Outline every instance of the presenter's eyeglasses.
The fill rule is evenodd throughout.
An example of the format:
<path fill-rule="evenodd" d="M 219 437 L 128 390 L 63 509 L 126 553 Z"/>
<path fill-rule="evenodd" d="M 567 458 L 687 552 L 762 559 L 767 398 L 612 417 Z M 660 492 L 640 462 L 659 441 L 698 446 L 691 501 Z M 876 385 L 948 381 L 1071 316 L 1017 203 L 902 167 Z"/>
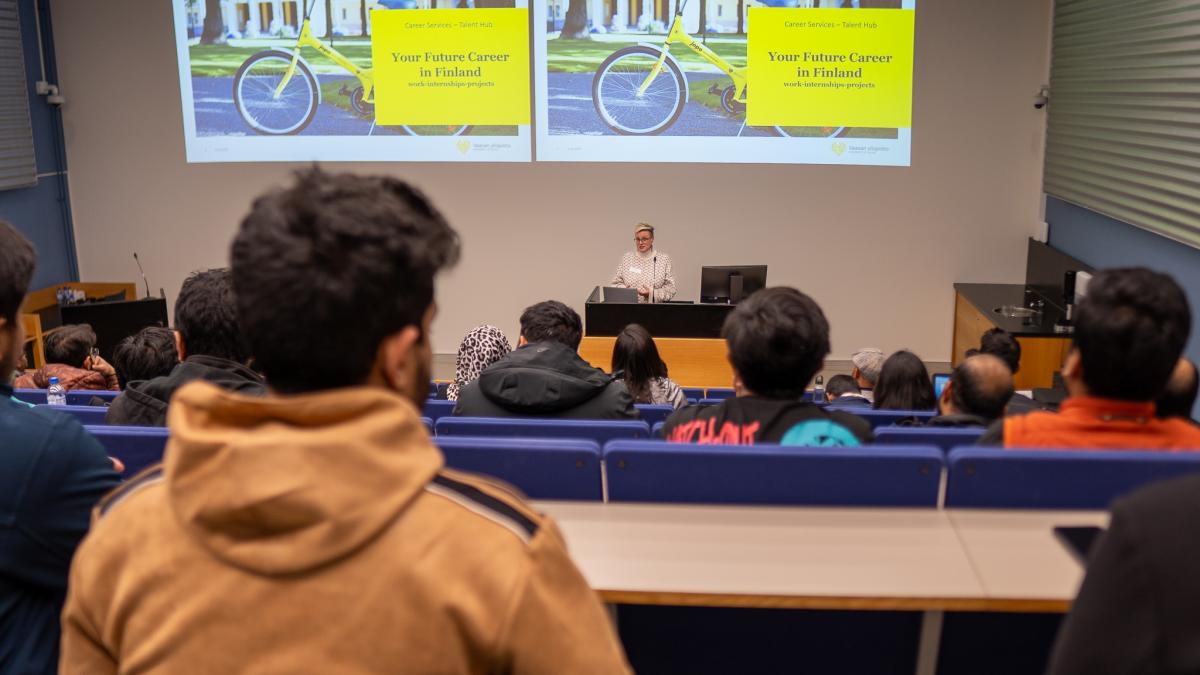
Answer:
<path fill-rule="evenodd" d="M 653 237 L 635 237 L 635 241 L 638 242 L 648 242 L 653 240 Z"/>

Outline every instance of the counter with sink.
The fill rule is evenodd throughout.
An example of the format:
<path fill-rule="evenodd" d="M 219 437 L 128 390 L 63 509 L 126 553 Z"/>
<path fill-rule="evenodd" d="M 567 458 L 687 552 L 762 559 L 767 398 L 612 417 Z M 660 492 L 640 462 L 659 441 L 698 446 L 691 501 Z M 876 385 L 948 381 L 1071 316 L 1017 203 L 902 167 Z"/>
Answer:
<path fill-rule="evenodd" d="M 1056 326 L 1065 316 L 1062 298 L 1047 297 L 1032 287 L 1020 284 L 990 284 L 956 283 L 954 287 L 956 294 L 952 361 L 955 366 L 962 360 L 967 349 L 978 348 L 981 334 L 995 327 L 1000 327 L 1016 336 L 1022 348 L 1020 367 L 1015 379 L 1016 389 L 1046 388 L 1052 386 L 1054 372 L 1059 370 L 1070 345 L 1070 333 L 1064 333 Z M 1030 311 L 1028 306 L 1040 302 L 1040 311 Z"/>

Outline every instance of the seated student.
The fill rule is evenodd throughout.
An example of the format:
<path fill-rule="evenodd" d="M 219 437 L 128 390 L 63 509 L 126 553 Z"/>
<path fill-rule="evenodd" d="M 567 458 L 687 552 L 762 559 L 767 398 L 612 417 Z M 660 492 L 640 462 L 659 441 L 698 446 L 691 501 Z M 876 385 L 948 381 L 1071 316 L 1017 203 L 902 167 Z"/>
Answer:
<path fill-rule="evenodd" d="M 614 344 L 611 367 L 613 377 L 623 380 L 626 388 L 635 403 L 671 405 L 677 409 L 687 405 L 687 398 L 678 384 L 669 378 L 666 364 L 662 361 L 653 338 L 645 328 L 637 324 L 628 324 L 618 336 Z"/>
<path fill-rule="evenodd" d="M 863 348 L 852 354 L 851 359 L 853 366 L 851 376 L 859 386 L 861 395 L 869 401 L 874 401 L 874 389 L 886 357 L 881 350 L 876 348 Z"/>
<path fill-rule="evenodd" d="M 889 356 L 882 366 L 876 386 L 873 408 L 884 410 L 933 410 L 937 404 L 931 379 L 923 362 L 912 352 L 901 350 Z"/>
<path fill-rule="evenodd" d="M 175 333 L 169 328 L 154 326 L 144 328 L 136 334 L 125 338 L 115 348 L 113 354 L 113 363 L 122 389 L 126 389 L 129 383 L 148 380 L 169 374 L 179 363 Z"/>
<path fill-rule="evenodd" d="M 1000 359 L 989 354 L 979 354 L 967 358 L 955 368 L 939 399 L 939 415 L 929 420 L 926 426 L 943 427 L 986 427 L 1004 415 L 1005 408 L 1013 393 L 1013 378 L 1008 366 Z"/>
<path fill-rule="evenodd" d="M 870 425 L 860 418 L 843 411 L 827 411 L 812 403 L 800 401 L 808 382 L 820 371 L 830 348 L 828 323 L 820 307 L 808 296 L 789 286 L 759 290 L 737 305 L 724 322 L 722 334 L 727 343 L 729 360 L 733 370 L 736 396 L 713 406 L 690 406 L 674 412 L 664 424 L 664 437 L 669 441 L 714 444 L 733 444 L 778 443 L 807 446 L 856 446 L 874 440 Z"/>
<path fill-rule="evenodd" d="M 60 385 L 66 390 L 119 390 L 119 382 L 114 368 L 99 356 L 92 353 L 98 338 L 89 324 L 69 324 L 47 333 L 44 339 L 45 366 L 18 378 L 15 384 L 16 388 L 48 388 L 50 377 L 57 377 Z"/>
<path fill-rule="evenodd" d="M 574 310 L 559 301 L 545 301 L 526 308 L 520 318 L 520 336 L 517 349 L 482 371 L 478 380 L 467 385 L 460 394 L 454 411 L 454 415 L 496 417 L 529 417 L 575 419 L 638 419 L 639 415 L 623 383 L 584 361 L 577 352 L 582 336 L 582 320 Z"/>
<path fill-rule="evenodd" d="M 629 673 L 607 612 L 569 558 L 557 526 L 501 484 L 446 469 L 418 416 L 429 387 L 435 274 L 458 259 L 458 235 L 417 191 L 395 178 L 330 175 L 315 169 L 302 172 L 296 185 L 257 198 L 232 244 L 231 259 L 240 323 L 273 392 L 251 397 L 200 381 L 183 386 L 172 401 L 170 448 L 163 468 L 121 488 L 99 507 L 95 526 L 76 556 L 63 623 L 62 673 L 432 673 Z"/>
<path fill-rule="evenodd" d="M 1200 428 L 1179 418 L 1163 419 L 1155 418 L 1155 399 L 1161 395 L 1187 341 L 1192 317 L 1184 293 L 1172 277 L 1143 268 L 1125 268 L 1100 271 L 1089 284 L 1088 293 L 1077 306 L 1073 344 L 1061 369 L 1069 395 L 1057 413 L 1035 412 L 998 421 L 983 436 L 979 443 L 1022 448 L 1030 447 L 1112 449 L 1177 449 L 1200 450 Z"/>
<path fill-rule="evenodd" d="M 11 401 L 12 388 L 7 386 L 25 340 L 19 309 L 33 275 L 35 254 L 31 244 L 8 224 L 0 220 L 0 450 L 0 517 L 4 523 L 0 540 L 0 673 L 57 673 L 61 613 L 71 559 L 89 524 L 90 511 L 106 492 L 117 486 L 119 478 L 101 446 L 73 417 L 45 407 L 33 408 Z"/>
<path fill-rule="evenodd" d="M 455 379 L 448 385 L 446 396 L 447 400 L 457 400 L 464 386 L 477 379 L 483 370 L 512 351 L 507 337 L 498 327 L 483 324 L 469 331 L 461 342 L 457 353 Z"/>
<path fill-rule="evenodd" d="M 1046 673 L 1050 675 L 1170 675 L 1200 672 L 1200 575 L 1196 575 L 1196 561 L 1200 554 L 1200 542 L 1194 534 L 1200 515 L 1200 476 L 1193 475 L 1147 485 L 1114 502 L 1108 530 L 1093 545 L 1083 582 L 1061 627 Z"/>
<path fill-rule="evenodd" d="M 871 403 L 861 392 L 860 387 L 853 376 L 842 374 L 831 376 L 825 387 L 825 396 L 830 405 L 841 407 L 870 407 Z"/>
<path fill-rule="evenodd" d="M 184 281 L 174 307 L 177 355 L 183 360 L 167 375 L 129 384 L 122 394 L 114 400 L 106 415 L 106 423 L 112 425 L 165 426 L 168 404 L 176 391 L 189 381 L 200 380 L 210 382 L 226 390 L 249 394 L 261 394 L 266 391 L 262 378 L 247 366 L 250 355 L 238 321 L 229 269 L 211 269 L 194 273 Z"/>
<path fill-rule="evenodd" d="M 1178 362 L 1163 392 L 1156 401 L 1156 415 L 1160 418 L 1176 417 L 1191 420 L 1200 385 L 1196 365 L 1188 358 L 1182 357 Z"/>
<path fill-rule="evenodd" d="M 1009 368 L 1013 377 L 1019 372 L 1021 355 L 1021 347 L 1016 338 L 1003 329 L 998 327 L 986 331 L 981 337 L 980 348 L 976 350 L 968 350 L 968 356 L 974 351 L 981 354 L 988 354 L 1000 358 Z M 1046 408 L 1026 395 L 1014 392 L 1006 407 L 1006 414 L 1012 415 L 1025 413 L 1036 410 L 1042 410 Z"/>

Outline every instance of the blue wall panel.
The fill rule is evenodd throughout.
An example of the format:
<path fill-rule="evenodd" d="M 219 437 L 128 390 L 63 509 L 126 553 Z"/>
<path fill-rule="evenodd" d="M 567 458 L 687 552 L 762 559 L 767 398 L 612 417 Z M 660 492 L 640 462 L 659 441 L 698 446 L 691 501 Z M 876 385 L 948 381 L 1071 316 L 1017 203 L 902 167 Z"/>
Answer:
<path fill-rule="evenodd" d="M 66 163 L 60 112 L 36 94 L 36 82 L 41 76 L 34 2 L 39 2 L 46 53 L 47 80 L 56 82 L 48 3 L 44 0 L 18 0 L 26 73 L 39 181 L 36 186 L 24 189 L 0 191 L 0 218 L 13 224 L 34 243 L 38 251 L 38 262 L 33 283 L 35 289 L 77 278 L 77 267 L 66 187 Z"/>
<path fill-rule="evenodd" d="M 1171 274 L 1186 291 L 1192 308 L 1193 320 L 1191 338 L 1186 353 L 1194 361 L 1200 363 L 1200 264 L 1200 250 L 1174 241 L 1123 222 L 1055 198 L 1047 197 L 1046 222 L 1050 224 L 1049 235 L 1050 245 L 1096 268 L 1124 266 L 1143 266 Z M 1200 418 L 1200 404 L 1193 411 L 1193 417 Z"/>

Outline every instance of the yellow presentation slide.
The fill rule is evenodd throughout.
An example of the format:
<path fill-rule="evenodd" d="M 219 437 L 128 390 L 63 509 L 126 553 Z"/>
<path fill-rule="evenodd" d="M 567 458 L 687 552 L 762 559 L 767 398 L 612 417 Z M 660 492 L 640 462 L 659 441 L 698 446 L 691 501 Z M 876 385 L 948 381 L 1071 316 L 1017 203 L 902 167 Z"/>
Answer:
<path fill-rule="evenodd" d="M 754 7 L 749 9 L 750 32 L 747 47 L 748 90 L 754 93 L 747 103 L 747 123 L 753 125 L 882 127 L 911 128 L 914 21 L 915 12 L 872 9 L 850 10 Z"/>
<path fill-rule="evenodd" d="M 521 125 L 530 123 L 530 102 L 528 12 L 527 8 L 496 8 L 465 12 L 454 9 L 415 10 L 404 12 L 375 12 L 372 48 L 376 80 L 376 119 L 382 125 L 468 124 L 473 125 Z"/>

